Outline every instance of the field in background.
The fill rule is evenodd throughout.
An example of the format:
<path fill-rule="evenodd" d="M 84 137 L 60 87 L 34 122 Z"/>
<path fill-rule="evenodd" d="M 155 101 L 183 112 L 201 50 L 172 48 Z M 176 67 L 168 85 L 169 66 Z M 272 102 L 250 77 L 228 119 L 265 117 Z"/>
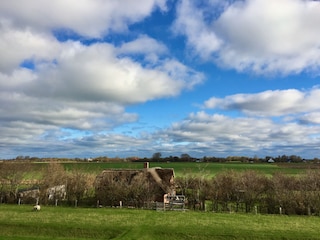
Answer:
<path fill-rule="evenodd" d="M 120 239 L 160 239 L 173 239 L 177 240 L 181 239 L 185 240 L 190 239 L 319 239 L 319 235 L 318 231 L 320 222 L 320 217 L 310 217 L 274 215 L 230 214 L 226 214 L 207 212 L 167 212 L 147 210 L 127 209 L 97 208 L 83 208 L 43 207 L 40 212 L 35 212 L 31 211 L 32 207 L 28 205 L 6 205 L 2 204 L 0 207 L 0 239 Z"/>
<path fill-rule="evenodd" d="M 312 167 L 313 168 L 315 164 L 299 163 L 273 164 L 267 164 L 259 163 L 255 164 L 245 163 L 208 163 L 200 162 L 202 163 L 190 162 L 176 162 L 178 163 L 171 162 L 167 163 L 157 162 L 150 162 L 150 167 L 173 168 L 177 177 L 182 176 L 188 174 L 201 175 L 199 176 L 211 177 L 215 176 L 217 173 L 228 170 L 242 171 L 249 170 L 253 170 L 267 175 L 271 175 L 277 172 L 281 172 L 283 173 L 292 175 L 302 173 L 306 170 Z M 78 163 L 80 162 L 69 162 L 67 163 L 63 163 L 64 167 L 68 170 L 77 169 L 82 170 L 89 173 L 94 173 L 98 174 L 105 169 L 140 169 L 144 167 L 142 162 L 137 163 L 135 162 L 117 162 L 111 163 L 89 162 Z"/>

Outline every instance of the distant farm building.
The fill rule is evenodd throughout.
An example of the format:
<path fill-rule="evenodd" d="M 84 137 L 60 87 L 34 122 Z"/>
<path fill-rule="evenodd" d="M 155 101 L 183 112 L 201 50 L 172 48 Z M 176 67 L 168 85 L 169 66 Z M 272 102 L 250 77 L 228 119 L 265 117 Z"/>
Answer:
<path fill-rule="evenodd" d="M 37 188 L 24 189 L 19 191 L 18 194 L 19 202 L 22 201 L 24 203 L 36 203 L 38 200 L 40 196 L 40 192 L 39 188 L 35 187 Z"/>
<path fill-rule="evenodd" d="M 40 197 L 43 203 L 44 202 L 58 200 L 65 200 L 66 198 L 66 186 L 64 185 L 57 185 L 59 186 L 54 186 L 43 190 L 45 195 L 41 198 L 41 193 L 40 188 L 38 187 L 26 189 L 23 189 L 18 192 L 18 196 L 19 202 L 24 203 L 37 203 L 40 199 Z"/>
<path fill-rule="evenodd" d="M 66 192 L 66 186 L 64 185 L 57 185 L 59 186 L 54 186 L 47 189 L 47 192 L 48 200 L 52 201 L 53 200 L 59 199 L 60 200 L 65 200 L 66 198 L 67 193 Z"/>
<path fill-rule="evenodd" d="M 271 158 L 266 162 L 271 163 L 275 163 L 275 160 L 272 158 Z"/>
<path fill-rule="evenodd" d="M 174 170 L 170 168 L 149 168 L 149 166 L 146 162 L 145 168 L 141 169 L 105 170 L 96 177 L 95 186 L 96 197 L 101 205 L 118 206 L 122 204 L 130 206 L 140 207 L 147 202 L 164 202 L 164 195 L 175 195 L 174 175 Z"/>

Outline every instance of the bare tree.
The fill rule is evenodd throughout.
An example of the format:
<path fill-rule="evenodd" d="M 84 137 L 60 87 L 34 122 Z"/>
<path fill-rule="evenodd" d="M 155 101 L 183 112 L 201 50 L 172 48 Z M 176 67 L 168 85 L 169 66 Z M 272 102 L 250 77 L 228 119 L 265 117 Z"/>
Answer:
<path fill-rule="evenodd" d="M 104 174 L 102 178 L 97 182 L 95 184 L 96 196 L 100 203 L 104 205 L 114 206 L 119 205 L 120 200 L 127 205 L 130 198 L 130 187 L 131 181 L 135 174 L 129 171 L 125 172 L 115 172 L 111 171 L 106 174 Z"/>
<path fill-rule="evenodd" d="M 67 188 L 66 186 L 67 199 L 70 203 L 72 201 L 76 201 L 78 202 L 83 199 L 83 198 L 88 192 L 92 183 L 92 181 L 90 175 L 82 171 L 78 170 L 74 170 L 66 176 L 66 182 Z"/>
<path fill-rule="evenodd" d="M 192 173 L 186 173 L 181 177 L 175 179 L 175 183 L 177 187 L 178 192 L 183 195 L 184 195 L 187 201 L 188 202 L 186 202 L 189 208 L 197 209 L 201 209 L 201 203 L 203 203 L 202 198 L 203 200 L 203 195 L 202 191 L 204 190 L 204 179 L 196 176 Z"/>
<path fill-rule="evenodd" d="M 162 155 L 161 152 L 157 152 L 153 154 L 152 159 L 155 161 L 159 161 L 160 160 Z"/>
<path fill-rule="evenodd" d="M 221 205 L 223 211 L 230 211 L 229 204 L 229 203 L 237 201 L 237 197 L 239 193 L 239 190 L 237 184 L 238 180 L 238 176 L 237 172 L 233 171 L 225 171 L 227 172 L 218 173 L 220 174 L 216 175 L 213 181 L 213 187 L 215 191 L 214 195 L 212 197 L 213 204 L 214 210 L 218 210 L 219 205 Z"/>
<path fill-rule="evenodd" d="M 0 164 L 0 184 L 1 196 L 1 200 L 2 202 L 5 198 L 7 202 L 12 202 L 17 200 L 19 187 L 23 181 L 25 176 L 29 171 L 31 168 L 31 166 L 29 162 L 13 162 L 5 161 L 1 163 Z"/>
<path fill-rule="evenodd" d="M 315 170 L 308 170 L 305 175 L 300 176 L 299 180 L 299 186 L 301 197 L 301 203 L 299 204 L 303 204 L 305 211 L 307 215 L 315 214 L 319 215 L 320 213 L 320 176 L 319 171 Z"/>
<path fill-rule="evenodd" d="M 296 212 L 297 204 L 297 200 L 299 192 L 299 185 L 298 181 L 299 179 L 293 176 L 286 175 L 282 173 L 277 173 L 272 177 L 274 193 L 273 191 L 274 202 L 275 201 L 277 205 L 276 207 L 280 209 L 281 208 L 283 213 L 290 214 L 295 214 Z"/>
<path fill-rule="evenodd" d="M 246 171 L 242 173 L 241 173 L 239 178 L 237 179 L 239 180 L 238 184 L 238 188 L 242 193 L 242 199 L 245 204 L 245 208 L 246 212 L 250 212 L 251 211 L 254 204 L 259 204 L 267 191 L 268 185 L 268 180 L 264 175 L 260 174 L 259 174 L 255 171 Z"/>
<path fill-rule="evenodd" d="M 60 191 L 56 191 L 54 188 L 60 186 L 61 186 L 62 189 L 63 184 L 66 188 L 66 181 L 67 177 L 66 172 L 63 166 L 59 163 L 53 162 L 48 163 L 43 171 L 43 174 L 42 179 L 40 183 L 40 196 L 41 202 L 47 204 L 49 199 L 47 198 L 49 197 L 48 193 L 48 189 L 53 188 L 52 199 L 53 200 L 62 200 L 63 196 Z"/>

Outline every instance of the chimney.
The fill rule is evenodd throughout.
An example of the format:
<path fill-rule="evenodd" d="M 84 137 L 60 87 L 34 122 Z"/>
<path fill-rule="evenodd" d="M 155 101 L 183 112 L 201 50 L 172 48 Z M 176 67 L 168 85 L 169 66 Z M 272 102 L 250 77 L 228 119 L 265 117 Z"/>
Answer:
<path fill-rule="evenodd" d="M 148 169 L 149 167 L 149 162 L 144 162 L 144 169 Z"/>

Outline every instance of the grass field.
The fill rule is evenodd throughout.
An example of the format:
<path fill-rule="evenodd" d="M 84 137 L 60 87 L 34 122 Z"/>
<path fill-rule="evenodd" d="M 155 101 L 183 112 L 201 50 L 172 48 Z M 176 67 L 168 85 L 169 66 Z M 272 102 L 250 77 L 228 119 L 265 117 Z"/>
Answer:
<path fill-rule="evenodd" d="M 160 212 L 149 210 L 96 208 L 81 208 L 43 207 L 40 212 L 35 212 L 31 211 L 32 207 L 28 205 L 6 205 L 2 204 L 0 207 L 0 239 L 43 239 L 143 239 L 153 239 L 158 240 L 169 239 L 182 240 L 191 239 L 320 239 L 319 233 L 320 217 L 314 217 L 290 216 L 278 215 L 225 214 L 206 212 Z"/>
<path fill-rule="evenodd" d="M 269 175 L 270 175 L 276 172 L 282 172 L 286 174 L 292 174 L 292 175 L 301 173 L 311 166 L 308 164 L 284 164 L 280 165 L 274 164 L 266 164 L 258 163 L 260 164 L 238 163 L 207 163 L 185 162 L 180 162 L 176 163 L 172 162 L 166 163 L 161 163 L 151 162 L 149 167 L 173 168 L 177 177 L 187 174 L 201 175 L 202 176 L 211 177 L 222 171 L 231 170 L 239 171 L 252 170 Z M 108 163 L 85 163 L 87 162 L 81 163 L 75 162 L 77 163 L 63 163 L 63 164 L 67 170 L 76 169 L 84 170 L 89 173 L 94 173 L 99 174 L 102 170 L 111 168 L 116 169 L 139 169 L 143 167 L 143 163 L 124 162 Z"/>

